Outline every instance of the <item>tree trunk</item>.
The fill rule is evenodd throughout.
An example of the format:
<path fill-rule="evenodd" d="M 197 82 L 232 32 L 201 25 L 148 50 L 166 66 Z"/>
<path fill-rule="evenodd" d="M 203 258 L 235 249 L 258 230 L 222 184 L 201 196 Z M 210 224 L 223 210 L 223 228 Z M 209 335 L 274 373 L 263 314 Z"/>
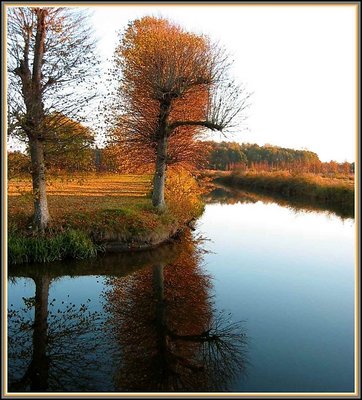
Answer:
<path fill-rule="evenodd" d="M 22 378 L 16 381 L 9 387 L 9 391 L 13 392 L 24 392 L 29 390 L 37 392 L 41 391 L 45 392 L 48 388 L 49 370 L 49 359 L 47 355 L 48 349 L 48 308 L 49 288 L 51 279 L 48 275 L 39 276 L 37 275 L 33 277 L 35 285 L 35 310 L 33 330 L 32 351 L 32 356 L 28 367 Z"/>
<path fill-rule="evenodd" d="M 31 158 L 32 170 L 33 198 L 34 196 L 34 219 L 33 221 L 35 229 L 40 230 L 42 233 L 47 228 L 50 218 L 48 207 L 46 191 L 45 169 L 43 145 L 42 141 L 38 139 L 29 140 Z"/>
<path fill-rule="evenodd" d="M 45 276 L 34 279 L 36 284 L 35 307 L 33 342 L 33 355 L 31 365 L 31 391 L 45 391 L 48 387 L 49 363 L 47 352 L 48 330 L 48 302 L 50 281 L 50 277 Z"/>
<path fill-rule="evenodd" d="M 164 285 L 164 266 L 161 262 L 153 266 L 153 283 L 154 295 L 156 302 L 156 320 L 159 328 L 160 327 L 162 328 L 158 330 L 164 331 L 166 324 L 165 300 Z"/>
<path fill-rule="evenodd" d="M 168 391 L 173 389 L 170 386 L 170 375 L 173 369 L 171 363 L 172 357 L 170 357 L 171 353 L 169 345 L 169 338 L 167 324 L 167 314 L 164 287 L 164 266 L 162 262 L 153 266 L 153 298 L 156 302 L 155 317 L 156 344 L 155 365 L 158 369 L 156 373 L 157 379 L 155 383 L 158 391 Z"/>
<path fill-rule="evenodd" d="M 36 22 L 36 29 L 35 42 L 33 56 L 33 68 L 31 73 L 29 61 L 31 35 L 32 30 L 28 28 L 28 34 L 24 38 L 25 41 L 23 58 L 20 62 L 19 66 L 16 70 L 17 75 L 21 78 L 22 84 L 22 91 L 26 107 L 25 124 L 23 128 L 28 137 L 31 158 L 32 170 L 32 177 L 34 204 L 34 228 L 42 232 L 46 229 L 50 218 L 48 209 L 46 193 L 45 171 L 43 145 L 44 135 L 44 107 L 43 103 L 42 70 L 45 49 L 46 27 L 46 20 L 47 10 L 44 8 L 35 8 Z"/>
<path fill-rule="evenodd" d="M 164 196 L 165 186 L 166 171 L 167 155 L 167 148 L 168 140 L 167 136 L 163 136 L 165 137 L 160 138 L 157 145 L 156 169 L 154 177 L 153 186 L 152 203 L 154 207 L 161 211 L 165 209 L 166 205 Z"/>

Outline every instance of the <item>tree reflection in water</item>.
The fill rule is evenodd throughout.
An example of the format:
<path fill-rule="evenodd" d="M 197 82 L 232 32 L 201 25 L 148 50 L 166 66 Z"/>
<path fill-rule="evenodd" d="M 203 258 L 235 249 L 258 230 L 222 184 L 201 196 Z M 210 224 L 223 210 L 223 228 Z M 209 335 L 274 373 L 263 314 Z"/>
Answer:
<path fill-rule="evenodd" d="M 229 315 L 215 312 L 211 291 L 211 279 L 201 269 L 202 253 L 195 240 L 186 237 L 176 260 L 169 264 L 159 262 L 125 277 L 108 279 L 109 288 L 105 292 L 107 311 L 112 315 L 107 324 L 112 330 L 115 339 L 119 344 L 119 367 L 115 379 L 117 390 L 132 392 L 220 391 L 226 391 L 233 378 L 245 372 L 246 360 L 246 336 L 241 324 L 228 321 Z"/>
<path fill-rule="evenodd" d="M 102 316 L 96 311 L 89 311 L 89 300 L 84 304 L 78 306 L 68 301 L 57 301 L 53 299 L 49 303 L 49 289 L 52 279 L 48 274 L 31 276 L 36 284 L 35 297 L 24 299 L 25 307 L 16 310 L 11 308 L 8 313 L 8 326 L 9 392 L 29 391 L 33 392 L 68 391 L 70 387 L 80 390 L 89 390 L 90 386 L 89 378 L 94 372 L 99 370 L 99 365 L 93 357 L 95 350 L 100 348 L 103 344 L 98 338 L 103 329 Z M 34 306 L 34 314 L 31 313 Z"/>
<path fill-rule="evenodd" d="M 210 192 L 204 195 L 204 200 L 209 204 L 216 203 L 221 204 L 256 203 L 260 201 L 265 204 L 275 203 L 292 211 L 296 214 L 299 212 L 323 212 L 329 214 L 336 215 L 343 220 L 349 218 L 354 218 L 354 207 L 350 204 L 332 204 L 326 203 L 320 204 L 315 200 L 299 198 L 295 197 L 286 199 L 281 195 L 277 193 L 271 193 L 255 189 L 240 189 L 233 187 L 229 187 L 215 182 L 210 187 Z"/>
<path fill-rule="evenodd" d="M 32 278 L 35 284 L 35 297 L 24 298 L 25 306 L 21 308 L 11 306 L 8 312 L 8 370 L 9 392 L 93 392 L 206 391 L 225 391 L 235 376 L 240 376 L 245 370 L 246 337 L 240 323 L 231 323 L 227 315 L 216 312 L 211 294 L 212 287 L 210 277 L 204 273 L 201 266 L 202 252 L 198 242 L 187 236 L 178 242 L 151 252 L 117 255 L 97 259 L 92 261 L 40 266 L 20 266 L 9 271 L 10 280 L 20 277 Z M 96 279 L 95 270 L 105 276 L 103 298 L 98 300 L 98 294 L 92 301 L 103 301 L 104 311 L 91 311 L 90 300 L 78 305 L 71 302 L 72 298 L 49 299 L 49 289 L 53 281 L 65 275 L 65 271 L 73 277 L 91 275 Z M 59 286 L 67 288 L 67 278 Z"/>

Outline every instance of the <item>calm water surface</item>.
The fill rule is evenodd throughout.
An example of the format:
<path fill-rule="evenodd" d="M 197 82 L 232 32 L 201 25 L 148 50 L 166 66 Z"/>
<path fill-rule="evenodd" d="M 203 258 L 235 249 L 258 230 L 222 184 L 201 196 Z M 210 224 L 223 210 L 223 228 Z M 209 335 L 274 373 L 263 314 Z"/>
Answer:
<path fill-rule="evenodd" d="M 354 281 L 355 233 L 354 220 L 326 212 L 292 208 L 255 195 L 240 192 L 236 194 L 218 189 L 208 197 L 208 205 L 194 232 L 179 242 L 150 252 L 108 255 L 89 261 L 10 267 L 8 284 L 9 318 L 9 391 L 22 391 L 171 392 L 175 391 L 288 392 L 354 392 Z"/>

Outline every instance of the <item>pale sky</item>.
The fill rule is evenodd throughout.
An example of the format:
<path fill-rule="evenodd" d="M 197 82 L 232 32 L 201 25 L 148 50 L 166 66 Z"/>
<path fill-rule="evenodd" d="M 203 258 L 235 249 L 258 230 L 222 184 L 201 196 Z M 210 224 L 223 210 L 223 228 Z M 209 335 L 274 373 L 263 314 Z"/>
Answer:
<path fill-rule="evenodd" d="M 117 31 L 125 29 L 129 21 L 147 15 L 167 17 L 193 32 L 206 34 L 224 46 L 235 60 L 232 72 L 237 81 L 246 86 L 248 91 L 253 93 L 247 119 L 244 126 L 240 128 L 240 133 L 229 138 L 236 141 L 263 144 L 269 144 L 299 149 L 306 148 L 317 153 L 322 161 L 356 161 L 356 112 L 357 71 L 356 58 L 356 5 L 337 6 L 297 5 L 281 6 L 261 5 L 156 5 L 148 4 L 128 5 L 120 4 L 113 6 L 88 7 L 94 11 L 92 19 L 99 42 L 97 47 L 103 59 L 112 57 L 117 41 Z M 213 139 L 221 139 L 216 134 Z"/>

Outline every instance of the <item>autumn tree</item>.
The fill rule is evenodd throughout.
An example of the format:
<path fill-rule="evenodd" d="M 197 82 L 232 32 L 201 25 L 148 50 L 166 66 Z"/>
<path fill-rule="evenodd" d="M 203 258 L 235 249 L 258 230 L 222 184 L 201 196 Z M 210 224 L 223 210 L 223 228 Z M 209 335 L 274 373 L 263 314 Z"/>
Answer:
<path fill-rule="evenodd" d="M 11 178 L 15 177 L 19 175 L 29 173 L 30 169 L 30 161 L 29 156 L 19 151 L 15 151 L 13 152 L 8 152 L 7 157 L 7 161 L 8 179 Z"/>
<path fill-rule="evenodd" d="M 60 170 L 66 170 L 70 171 L 79 170 L 88 170 L 93 167 L 94 161 L 94 132 L 89 128 L 80 123 L 69 118 L 63 115 L 58 115 L 56 119 L 54 115 L 51 115 L 46 118 L 49 121 L 47 127 L 49 134 L 44 144 L 44 153 L 45 163 L 47 168 L 56 168 Z M 55 128 L 53 132 L 53 127 Z"/>
<path fill-rule="evenodd" d="M 52 132 L 53 116 L 50 116 L 49 121 L 49 135 L 43 145 L 44 157 L 45 166 L 47 170 L 55 171 L 88 171 L 95 168 L 95 149 L 93 148 L 94 140 L 94 134 L 91 129 L 64 116 L 62 125 L 58 124 L 55 132 Z M 29 150 L 28 148 L 25 153 L 19 152 L 8 152 L 8 179 L 13 178 L 20 174 L 30 173 L 31 169 L 31 164 Z"/>
<path fill-rule="evenodd" d="M 88 103 L 96 95 L 92 84 L 97 63 L 94 53 L 95 45 L 90 28 L 87 23 L 87 16 L 81 9 L 61 7 L 8 7 L 8 50 L 7 54 L 8 80 L 8 133 L 26 140 L 31 158 L 31 168 L 34 202 L 34 227 L 42 233 L 48 225 L 50 218 L 47 200 L 44 155 L 44 147 L 46 142 L 57 140 L 59 131 L 64 128 L 64 116 L 78 122 L 84 119 L 89 110 Z"/>
<path fill-rule="evenodd" d="M 131 22 L 121 37 L 120 43 L 115 52 L 115 76 L 119 82 L 116 108 L 117 122 L 116 129 L 130 160 L 136 163 L 143 164 L 153 162 L 155 166 L 152 201 L 154 206 L 161 210 L 165 208 L 164 191 L 167 165 L 174 159 L 193 160 L 202 146 L 195 141 L 206 130 L 223 132 L 230 128 L 247 105 L 248 94 L 227 78 L 228 59 L 222 49 L 210 42 L 207 37 L 187 32 L 177 25 L 163 18 L 145 17 Z"/>

